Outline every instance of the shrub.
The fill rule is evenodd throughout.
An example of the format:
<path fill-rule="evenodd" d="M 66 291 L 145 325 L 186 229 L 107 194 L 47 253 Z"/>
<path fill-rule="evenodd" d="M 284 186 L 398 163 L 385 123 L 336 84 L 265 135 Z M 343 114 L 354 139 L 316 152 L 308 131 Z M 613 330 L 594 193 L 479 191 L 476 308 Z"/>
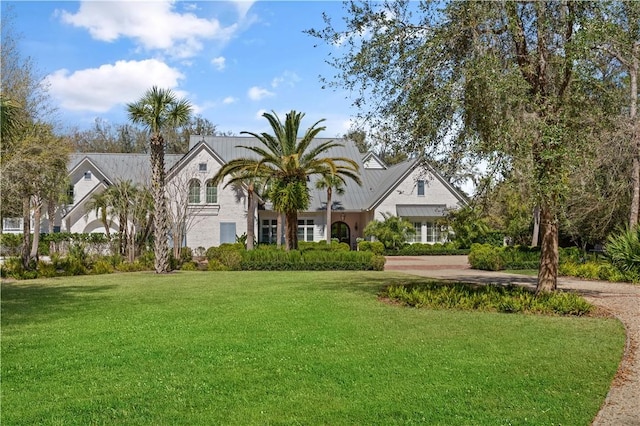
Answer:
<path fill-rule="evenodd" d="M 180 270 L 187 271 L 194 271 L 198 270 L 198 266 L 196 262 L 190 261 L 189 262 L 185 262 L 181 265 Z"/>
<path fill-rule="evenodd" d="M 375 255 L 371 252 L 309 250 L 302 252 L 297 250 L 285 251 L 263 250 L 255 250 L 242 253 L 242 270 L 384 270 L 385 257 Z"/>
<path fill-rule="evenodd" d="M 216 247 L 210 247 L 206 252 L 208 261 L 216 260 L 230 270 L 241 270 L 242 253 L 246 251 L 245 250 L 243 245 L 239 243 L 230 244 L 226 243 Z"/>
<path fill-rule="evenodd" d="M 487 244 L 472 244 L 468 259 L 470 264 L 473 269 L 496 271 L 504 269 L 504 261 L 501 249 Z"/>
<path fill-rule="evenodd" d="M 544 293 L 537 296 L 526 288 L 512 285 L 507 286 L 489 285 L 480 286 L 463 283 L 445 283 L 432 281 L 413 285 L 396 285 L 387 287 L 380 295 L 397 301 L 407 306 L 441 309 L 454 309 L 491 311 L 507 313 L 538 313 L 562 315 L 584 315 L 590 312 L 592 306 L 577 294 L 556 292 L 552 293 Z"/>
<path fill-rule="evenodd" d="M 610 235 L 605 246 L 605 253 L 612 263 L 622 271 L 636 274 L 640 274 L 640 225 L 632 229 L 628 228 L 619 232 L 620 233 Z"/>
<path fill-rule="evenodd" d="M 207 270 L 212 271 L 225 271 L 229 270 L 229 268 L 222 264 L 219 260 L 215 259 L 213 259 L 208 261 L 207 266 Z"/>
<path fill-rule="evenodd" d="M 385 249 L 390 250 L 399 250 L 404 247 L 409 236 L 415 234 L 415 230 L 412 223 L 404 219 L 388 214 L 383 214 L 384 221 L 373 220 L 364 228 L 364 235 L 368 237 L 374 237 L 384 245 Z"/>
<path fill-rule="evenodd" d="M 384 251 L 385 248 L 383 243 L 378 241 L 371 242 L 367 241 L 362 241 L 358 243 L 358 250 L 361 251 L 370 251 L 377 255 L 381 255 L 385 252 Z"/>
<path fill-rule="evenodd" d="M 111 262 L 107 259 L 100 259 L 94 263 L 93 267 L 91 272 L 94 274 L 109 274 L 114 272 L 114 267 Z"/>
<path fill-rule="evenodd" d="M 181 263 L 190 262 L 193 260 L 193 250 L 189 247 L 182 247 L 180 251 L 180 259 Z"/>
<path fill-rule="evenodd" d="M 0 255 L 8 257 L 9 256 L 19 256 L 22 244 L 22 234 L 8 234 L 4 233 L 0 235 Z"/>
<path fill-rule="evenodd" d="M 116 266 L 116 270 L 120 272 L 136 272 L 148 270 L 153 269 L 153 267 L 150 267 L 144 263 L 141 262 L 137 260 L 133 262 L 123 262 Z"/>

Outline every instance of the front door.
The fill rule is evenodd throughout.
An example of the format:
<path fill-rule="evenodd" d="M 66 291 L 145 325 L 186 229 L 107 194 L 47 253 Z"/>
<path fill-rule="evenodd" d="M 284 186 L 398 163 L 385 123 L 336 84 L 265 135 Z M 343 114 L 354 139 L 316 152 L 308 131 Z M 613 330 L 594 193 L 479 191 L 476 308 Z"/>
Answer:
<path fill-rule="evenodd" d="M 332 224 L 331 231 L 331 239 L 338 239 L 342 243 L 346 243 L 350 245 L 350 228 L 346 223 L 342 222 L 336 222 Z"/>

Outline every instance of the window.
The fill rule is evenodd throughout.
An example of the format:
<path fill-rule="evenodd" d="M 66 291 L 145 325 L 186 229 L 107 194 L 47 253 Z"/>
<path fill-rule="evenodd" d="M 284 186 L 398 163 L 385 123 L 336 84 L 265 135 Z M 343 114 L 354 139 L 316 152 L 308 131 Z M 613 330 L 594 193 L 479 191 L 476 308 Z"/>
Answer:
<path fill-rule="evenodd" d="M 199 172 L 206 172 L 207 170 L 207 163 L 200 163 L 199 162 L 198 167 Z"/>
<path fill-rule="evenodd" d="M 213 183 L 212 181 L 208 181 L 206 185 L 206 203 L 211 204 L 216 204 L 218 203 L 217 194 L 217 188 Z"/>
<path fill-rule="evenodd" d="M 23 231 L 23 225 L 24 223 L 22 218 L 3 218 L 3 230 L 6 231 Z"/>
<path fill-rule="evenodd" d="M 67 189 L 67 204 L 73 204 L 74 202 L 74 185 L 69 185 Z"/>
<path fill-rule="evenodd" d="M 90 180 L 92 179 L 92 175 L 91 171 L 86 171 L 84 174 L 84 180 Z"/>
<path fill-rule="evenodd" d="M 188 199 L 189 204 L 199 204 L 200 202 L 200 182 L 197 180 L 192 180 L 189 184 L 189 201 Z"/>
<path fill-rule="evenodd" d="M 440 242 L 440 227 L 436 224 L 432 222 L 428 222 L 424 225 L 426 225 L 426 242 L 431 243 L 435 243 Z"/>
<path fill-rule="evenodd" d="M 307 241 L 311 242 L 314 241 L 314 220 L 310 219 L 305 220 L 298 220 L 298 241 Z"/>
<path fill-rule="evenodd" d="M 421 243 L 422 241 L 422 222 L 412 222 L 415 232 L 413 235 L 409 236 L 408 242 Z"/>
<path fill-rule="evenodd" d="M 261 226 L 261 235 L 260 242 L 269 244 L 273 243 L 277 243 L 277 219 L 263 219 Z"/>
<path fill-rule="evenodd" d="M 424 196 L 425 194 L 425 181 L 423 180 L 418 180 L 417 183 L 417 195 L 420 196 Z"/>

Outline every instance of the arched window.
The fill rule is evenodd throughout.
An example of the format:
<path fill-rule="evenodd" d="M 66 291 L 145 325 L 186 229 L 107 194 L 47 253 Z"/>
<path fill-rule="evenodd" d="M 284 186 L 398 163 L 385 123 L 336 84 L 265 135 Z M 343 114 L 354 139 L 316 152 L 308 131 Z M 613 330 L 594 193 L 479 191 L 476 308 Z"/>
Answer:
<path fill-rule="evenodd" d="M 207 181 L 206 188 L 206 203 L 211 204 L 216 204 L 218 203 L 217 194 L 217 188 L 213 183 L 212 181 Z"/>
<path fill-rule="evenodd" d="M 194 179 L 190 181 L 189 186 L 189 204 L 199 204 L 200 202 L 200 188 L 201 186 L 199 181 Z"/>

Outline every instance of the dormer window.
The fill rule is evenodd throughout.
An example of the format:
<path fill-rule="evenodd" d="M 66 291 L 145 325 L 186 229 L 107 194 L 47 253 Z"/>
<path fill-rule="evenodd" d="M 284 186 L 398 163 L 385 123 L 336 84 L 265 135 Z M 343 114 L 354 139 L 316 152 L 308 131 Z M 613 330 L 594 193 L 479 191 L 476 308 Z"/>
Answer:
<path fill-rule="evenodd" d="M 92 178 L 92 174 L 91 171 L 86 171 L 84 174 L 84 180 L 89 180 L 89 182 Z"/>
<path fill-rule="evenodd" d="M 198 167 L 199 172 L 206 172 L 207 170 L 207 163 L 200 163 L 199 162 Z"/>

